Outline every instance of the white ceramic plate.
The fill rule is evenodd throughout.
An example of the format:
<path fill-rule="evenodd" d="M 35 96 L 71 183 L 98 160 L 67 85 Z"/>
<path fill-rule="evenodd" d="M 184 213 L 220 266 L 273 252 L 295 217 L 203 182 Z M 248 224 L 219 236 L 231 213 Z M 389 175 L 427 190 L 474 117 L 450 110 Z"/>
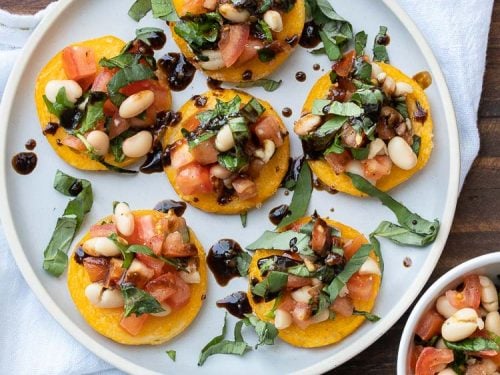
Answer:
<path fill-rule="evenodd" d="M 415 369 L 410 369 L 409 356 L 409 352 L 414 338 L 416 326 L 423 314 L 429 310 L 435 303 L 438 297 L 448 290 L 454 288 L 461 284 L 466 276 L 472 274 L 488 276 L 493 282 L 497 281 L 498 276 L 500 273 L 500 252 L 494 252 L 482 256 L 471 259 L 466 262 L 455 267 L 442 276 L 429 287 L 422 296 L 414 308 L 408 319 L 403 332 L 398 352 L 397 371 L 399 375 L 413 374 Z"/>
<path fill-rule="evenodd" d="M 211 357 L 201 369 L 196 366 L 199 351 L 211 338 L 220 333 L 224 312 L 214 306 L 216 300 L 234 291 L 247 289 L 243 279 L 232 281 L 226 288 L 220 288 L 210 276 L 208 297 L 202 310 L 192 326 L 176 339 L 161 347 L 129 347 L 118 345 L 95 333 L 83 320 L 73 304 L 67 290 L 65 277 L 55 279 L 46 274 L 41 267 L 43 250 L 68 199 L 53 190 L 52 179 L 57 169 L 92 181 L 95 194 L 95 203 L 82 228 L 80 235 L 94 222 L 110 212 L 112 200 L 128 201 L 134 209 L 149 208 L 162 199 L 177 197 L 163 174 L 124 176 L 108 173 L 85 173 L 71 168 L 58 158 L 43 138 L 38 124 L 33 97 L 35 80 L 38 72 L 55 53 L 72 42 L 113 34 L 127 40 L 131 40 L 138 25 L 128 18 L 127 11 L 133 0 L 105 0 L 68 1 L 63 0 L 38 28 L 13 72 L 5 93 L 1 109 L 0 130 L 1 217 L 14 257 L 25 278 L 45 307 L 64 328 L 89 349 L 118 368 L 134 373 L 163 372 L 185 372 L 215 373 L 226 367 L 237 373 L 288 372 L 319 373 L 340 365 L 367 347 L 390 328 L 414 300 L 431 273 L 441 253 L 450 229 L 457 199 L 459 168 L 459 149 L 454 112 L 443 76 L 428 46 L 412 22 L 394 1 L 338 0 L 334 4 L 337 11 L 352 22 L 356 31 L 365 30 L 373 41 L 380 25 L 388 26 L 392 41 L 389 50 L 392 62 L 410 75 L 423 70 L 430 70 L 435 82 L 427 91 L 432 107 L 435 126 L 435 150 L 427 167 L 404 185 L 392 191 L 393 195 L 426 218 L 439 218 L 442 224 L 440 233 L 434 244 L 425 249 L 395 247 L 384 240 L 383 245 L 386 270 L 375 313 L 383 318 L 376 324 L 366 323 L 357 331 L 338 345 L 312 350 L 297 349 L 282 342 L 248 353 L 244 357 L 228 356 Z M 314 56 L 300 48 L 272 78 L 285 80 L 283 86 L 271 94 L 259 88 L 248 90 L 253 94 L 268 100 L 279 112 L 285 107 L 292 108 L 295 115 L 285 121 L 290 130 L 311 85 L 331 65 L 325 57 Z M 233 238 L 245 246 L 264 230 L 272 227 L 267 218 L 270 209 L 291 199 L 281 190 L 260 209 L 249 213 L 247 229 L 242 229 L 239 217 L 210 215 L 189 207 L 185 216 L 207 249 L 220 238 Z M 392 214 L 377 201 L 315 191 L 309 208 L 359 229 L 368 235 L 383 219 L 393 220 Z M 37 139 L 38 166 L 30 176 L 17 175 L 10 166 L 12 156 L 23 150 L 25 142 L 31 138 Z M 193 95 L 206 91 L 205 77 L 199 72 L 187 90 L 174 94 L 174 108 L 178 108 Z M 178 350 L 177 363 L 172 363 L 164 353 L 166 348 Z M 307 73 L 306 83 L 298 83 L 293 77 L 299 69 Z M 292 135 L 293 154 L 298 156 L 302 152 L 298 139 Z M 140 25 L 164 26 L 148 17 Z M 403 267 L 403 259 L 409 255 L 414 264 L 409 268 Z M 169 36 L 167 51 L 177 51 Z M 322 71 L 313 72 L 313 63 L 320 63 Z"/>

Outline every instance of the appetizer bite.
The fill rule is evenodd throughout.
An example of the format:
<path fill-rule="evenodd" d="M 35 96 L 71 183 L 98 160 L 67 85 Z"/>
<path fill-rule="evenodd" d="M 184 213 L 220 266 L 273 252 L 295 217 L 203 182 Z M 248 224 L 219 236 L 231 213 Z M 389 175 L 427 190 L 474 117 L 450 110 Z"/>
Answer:
<path fill-rule="evenodd" d="M 68 274 L 68 287 L 76 307 L 91 327 L 101 334 L 119 343 L 130 345 L 159 344 L 171 339 L 186 329 L 199 312 L 206 292 L 206 268 L 204 251 L 201 245 L 182 217 L 176 216 L 174 208 L 165 213 L 152 210 L 131 211 L 126 203 L 116 203 L 114 209 L 114 215 L 105 218 L 95 225 L 90 230 L 80 241 L 71 259 Z"/>
<path fill-rule="evenodd" d="M 412 350 L 411 357 L 411 370 L 417 375 L 428 375 L 437 374 L 446 375 L 465 374 L 469 375 L 484 374 L 497 374 L 500 369 L 500 322 L 498 290 L 490 278 L 474 274 L 465 277 L 462 284 L 458 288 L 448 290 L 436 300 L 435 306 L 425 313 L 417 325 L 415 333 L 415 345 Z"/>
<path fill-rule="evenodd" d="M 366 319 L 377 320 L 376 316 L 370 314 L 380 287 L 381 275 L 379 260 L 363 235 L 352 228 L 337 222 L 314 216 L 301 219 L 277 232 L 267 232 L 247 249 L 256 250 L 249 268 L 249 277 L 252 283 L 248 293 L 249 302 L 255 314 L 261 319 L 274 324 L 283 340 L 295 346 L 304 347 L 319 347 L 339 342 L 357 329 Z"/>
<path fill-rule="evenodd" d="M 352 184 L 350 178 L 343 172 L 349 172 L 358 174 L 367 179 L 384 192 L 405 181 L 426 165 L 432 150 L 433 127 L 428 100 L 422 87 L 430 84 L 430 75 L 423 73 L 418 82 L 429 81 L 422 86 L 391 65 L 380 62 L 371 62 L 367 56 L 356 56 L 355 51 L 350 51 L 334 64 L 331 72 L 319 79 L 312 89 L 303 107 L 301 118 L 295 122 L 294 131 L 302 140 L 304 151 L 310 159 L 309 163 L 314 173 L 323 183 L 332 188 L 352 195 L 363 196 Z"/>
<path fill-rule="evenodd" d="M 174 0 L 173 3 L 181 20 L 171 24 L 172 35 L 184 55 L 195 65 L 211 78 L 222 81 L 230 82 L 251 81 L 266 77 L 279 67 L 297 46 L 305 21 L 305 8 L 303 0 L 271 1 L 233 1 L 201 0 Z"/>
<path fill-rule="evenodd" d="M 144 156 L 152 149 L 156 117 L 171 107 L 171 97 L 169 89 L 162 79 L 158 79 L 159 70 L 157 70 L 153 47 L 159 49 L 163 45 L 165 36 L 160 38 L 163 42 L 158 44 L 158 35 L 153 33 L 155 43 L 149 43 L 149 34 L 138 29 L 138 37 L 133 41 L 125 45 L 123 41 L 112 36 L 107 36 L 70 45 L 57 54 L 41 71 L 36 81 L 35 98 L 40 123 L 47 140 L 60 157 L 75 168 L 86 170 L 120 170 Z"/>
<path fill-rule="evenodd" d="M 190 204 L 205 211 L 223 214 L 234 214 L 244 212 L 257 206 L 275 193 L 288 169 L 290 150 L 288 135 L 285 127 L 279 116 L 268 103 L 236 90 L 216 90 L 191 98 L 180 110 L 183 119 L 174 127 L 168 128 L 164 140 L 170 160 L 165 167 L 165 171 L 172 185 L 181 198 Z"/>

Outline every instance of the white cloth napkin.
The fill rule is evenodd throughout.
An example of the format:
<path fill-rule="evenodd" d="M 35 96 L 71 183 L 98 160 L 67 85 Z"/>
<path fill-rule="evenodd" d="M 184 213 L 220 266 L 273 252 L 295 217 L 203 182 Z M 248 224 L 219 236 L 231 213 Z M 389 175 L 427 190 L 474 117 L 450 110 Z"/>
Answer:
<path fill-rule="evenodd" d="M 444 72 L 452 97 L 457 115 L 461 144 L 462 183 L 479 149 L 479 138 L 477 128 L 477 115 L 484 73 L 488 31 L 489 31 L 493 0 L 398 0 L 414 20 L 429 42 Z M 43 308 L 32 293 L 19 272 L 10 253 L 0 223 L 0 294 L 2 301 L 0 312 L 0 367 L 3 374 L 89 374 L 93 373 L 120 374 L 113 367 L 91 354 L 62 329 Z M 50 9 L 46 9 L 34 16 L 24 16 L 12 15 L 0 10 L 0 98 L 10 70 L 19 54 L 20 50 L 36 25 Z"/>

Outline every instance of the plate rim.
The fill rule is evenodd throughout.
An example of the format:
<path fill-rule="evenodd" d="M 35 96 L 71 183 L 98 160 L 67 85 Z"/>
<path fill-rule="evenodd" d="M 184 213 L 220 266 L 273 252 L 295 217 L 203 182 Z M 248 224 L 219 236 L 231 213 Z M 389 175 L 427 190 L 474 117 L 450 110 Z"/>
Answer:
<path fill-rule="evenodd" d="M 16 91 L 25 69 L 39 42 L 59 17 L 75 0 L 60 0 L 40 23 L 28 40 L 9 77 L 0 106 L 0 174 L 1 178 L 0 201 L 0 216 L 8 245 L 19 270 L 30 288 L 43 306 L 62 328 L 92 353 L 119 369 L 128 373 L 153 374 L 157 373 L 134 363 L 115 353 L 104 345 L 97 342 L 74 323 L 69 318 L 51 297 L 47 289 L 42 285 L 23 250 L 13 222 L 11 209 L 7 194 L 6 168 L 7 162 L 5 153 L 7 141 L 8 120 L 12 111 Z M 297 374 L 321 373 L 333 369 L 351 359 L 372 344 L 390 329 L 411 305 L 425 285 L 440 258 L 450 232 L 458 199 L 460 168 L 460 155 L 458 129 L 455 112 L 447 84 L 436 58 L 424 37 L 413 21 L 395 0 L 382 0 L 406 29 L 419 48 L 432 73 L 440 98 L 443 102 L 443 112 L 447 121 L 450 163 L 449 180 L 441 230 L 426 261 L 416 279 L 416 287 L 409 291 L 379 323 L 377 327 L 369 331 L 361 343 L 349 346 L 313 365 L 295 372 Z"/>

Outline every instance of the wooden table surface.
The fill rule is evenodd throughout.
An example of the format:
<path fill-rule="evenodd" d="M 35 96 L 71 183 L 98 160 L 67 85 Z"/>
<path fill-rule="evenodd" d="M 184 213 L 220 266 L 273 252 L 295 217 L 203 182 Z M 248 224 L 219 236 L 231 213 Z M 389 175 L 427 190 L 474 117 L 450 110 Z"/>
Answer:
<path fill-rule="evenodd" d="M 481 150 L 466 180 L 458 201 L 457 209 L 452 229 L 446 246 L 439 262 L 429 281 L 428 285 L 451 268 L 469 259 L 492 251 L 496 249 L 500 250 L 500 82 L 500 2 L 496 1 L 494 7 L 492 24 L 490 31 L 486 71 L 479 113 L 478 123 L 481 140 Z M 338 375 L 343 374 L 347 375 L 360 374 L 366 375 L 395 374 L 397 351 L 401 333 L 409 313 L 407 313 L 383 336 L 369 348 L 342 366 L 330 373 Z M 33 13 L 45 7 L 51 0 L 0 0 L 0 8 L 19 13 Z"/>

